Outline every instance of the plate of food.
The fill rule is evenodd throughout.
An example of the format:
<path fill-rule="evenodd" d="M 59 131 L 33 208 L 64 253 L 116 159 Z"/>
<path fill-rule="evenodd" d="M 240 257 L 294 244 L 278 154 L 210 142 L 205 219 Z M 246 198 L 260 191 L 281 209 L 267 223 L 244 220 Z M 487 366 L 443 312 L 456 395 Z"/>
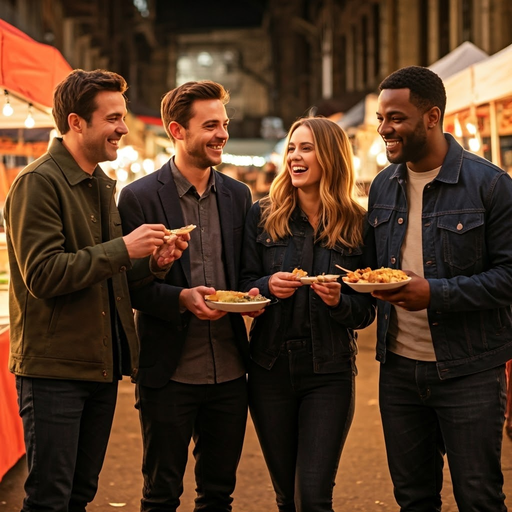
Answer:
<path fill-rule="evenodd" d="M 364 269 L 358 269 L 352 272 L 348 272 L 347 275 L 342 278 L 345 283 L 357 292 L 368 293 L 379 290 L 391 290 L 399 288 L 411 281 L 411 278 L 401 270 L 383 267 L 379 269 L 373 270 L 368 267 Z"/>
<path fill-rule="evenodd" d="M 239 312 L 237 313 L 253 312 L 262 309 L 270 303 L 270 300 L 261 295 L 251 296 L 244 292 L 224 290 L 217 290 L 215 294 L 205 296 L 205 301 L 208 307 L 211 309 L 229 312 Z"/>
<path fill-rule="evenodd" d="M 309 285 L 315 283 L 336 282 L 341 275 L 339 274 L 322 274 L 315 276 L 306 276 L 300 278 L 301 283 L 305 285 Z"/>

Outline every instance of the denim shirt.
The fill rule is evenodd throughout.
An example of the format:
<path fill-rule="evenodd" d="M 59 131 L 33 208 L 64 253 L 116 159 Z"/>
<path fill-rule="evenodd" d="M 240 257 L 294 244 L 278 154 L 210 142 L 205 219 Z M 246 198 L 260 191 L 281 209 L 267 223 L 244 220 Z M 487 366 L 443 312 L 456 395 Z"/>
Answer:
<path fill-rule="evenodd" d="M 309 290 L 309 315 L 314 369 L 315 373 L 331 373 L 345 370 L 347 361 L 353 359 L 357 351 L 355 329 L 361 329 L 372 323 L 375 317 L 374 299 L 368 294 L 356 294 L 347 285 L 343 284 L 340 304 L 333 308 L 326 305 L 310 287 Z M 258 201 L 252 207 L 248 214 L 245 227 L 240 284 L 243 291 L 257 286 L 261 294 L 272 298 L 268 286 L 268 282 L 272 274 L 281 271 L 290 272 L 301 263 L 301 253 L 305 239 L 305 231 L 302 218 L 298 207 L 293 213 L 290 219 L 290 228 L 293 236 L 274 241 L 260 226 L 260 207 Z M 278 356 L 283 342 L 286 338 L 285 328 L 293 314 L 291 307 L 294 301 L 292 297 L 286 299 L 274 299 L 274 303 L 268 306 L 263 314 L 254 320 L 250 335 L 250 346 L 251 358 L 262 367 L 270 369 Z M 337 245 L 334 249 L 318 248 L 329 253 L 326 258 L 322 256 L 321 260 L 329 261 L 328 266 L 321 270 L 326 273 L 339 274 L 336 264 L 352 270 L 367 265 L 361 248 L 351 249 Z"/>
<path fill-rule="evenodd" d="M 423 194 L 422 221 L 422 239 L 424 276 L 429 282 L 431 296 L 427 314 L 436 357 L 439 376 L 443 379 L 475 373 L 503 364 L 512 357 L 512 181 L 506 173 L 486 160 L 464 150 L 451 135 L 445 134 L 449 149 L 439 173 L 433 181 L 425 186 Z M 400 256 L 408 219 L 408 210 L 405 189 L 407 172 L 405 163 L 389 166 L 376 177 L 370 189 L 368 221 L 373 230 L 377 267 L 401 268 Z M 378 301 L 377 344 L 377 359 L 385 363 L 387 334 L 392 306 L 389 302 Z"/>

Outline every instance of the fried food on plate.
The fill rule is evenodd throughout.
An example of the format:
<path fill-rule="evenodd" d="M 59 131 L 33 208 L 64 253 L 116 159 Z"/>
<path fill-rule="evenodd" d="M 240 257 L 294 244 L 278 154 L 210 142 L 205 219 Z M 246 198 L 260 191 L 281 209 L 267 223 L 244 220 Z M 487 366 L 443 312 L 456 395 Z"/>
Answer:
<path fill-rule="evenodd" d="M 408 276 L 402 270 L 383 267 L 379 269 L 373 270 L 368 267 L 364 269 L 358 269 L 353 272 L 349 272 L 343 279 L 346 283 L 391 283 L 400 282 L 408 279 Z"/>
<path fill-rule="evenodd" d="M 233 291 L 223 290 L 218 290 L 213 294 L 205 296 L 205 299 L 216 302 L 237 303 L 255 302 L 267 300 L 265 297 L 260 294 L 255 296 L 251 296 L 244 292 Z"/>

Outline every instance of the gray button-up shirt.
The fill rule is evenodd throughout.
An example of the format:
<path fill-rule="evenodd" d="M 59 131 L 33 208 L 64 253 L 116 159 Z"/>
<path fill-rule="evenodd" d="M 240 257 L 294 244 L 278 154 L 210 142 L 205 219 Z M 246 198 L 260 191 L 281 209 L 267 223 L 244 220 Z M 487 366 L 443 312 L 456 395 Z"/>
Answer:
<path fill-rule="evenodd" d="M 177 189 L 185 224 L 195 224 L 198 228 L 192 231 L 188 249 L 191 266 L 191 287 L 202 285 L 225 291 L 227 285 L 223 255 L 221 229 L 215 182 L 215 173 L 211 170 L 208 184 L 203 195 L 199 196 L 196 189 L 180 172 L 171 158 L 170 166 Z M 245 374 L 244 364 L 235 343 L 234 334 L 228 314 L 227 315 L 216 321 L 201 320 L 194 316 L 191 318 L 186 339 L 179 364 L 172 377 L 174 381 L 191 384 L 210 384 L 226 382 L 240 377 Z"/>

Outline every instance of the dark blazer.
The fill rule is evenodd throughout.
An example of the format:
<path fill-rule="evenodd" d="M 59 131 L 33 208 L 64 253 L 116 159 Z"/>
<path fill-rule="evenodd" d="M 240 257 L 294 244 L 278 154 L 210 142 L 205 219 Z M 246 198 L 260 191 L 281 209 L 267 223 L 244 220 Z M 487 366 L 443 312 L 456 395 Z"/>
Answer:
<path fill-rule="evenodd" d="M 164 280 L 155 279 L 141 286 L 136 277 L 128 275 L 129 280 L 133 283 L 130 293 L 133 307 L 136 311 L 135 318 L 141 349 L 137 380 L 143 385 L 151 387 L 161 387 L 167 383 L 177 367 L 186 336 L 191 313 L 187 311 L 180 314 L 179 295 L 182 289 L 191 287 L 190 256 L 186 250 L 182 257 L 174 263 Z M 122 189 L 119 201 L 119 209 L 125 235 L 143 223 L 161 223 L 171 229 L 183 226 L 184 222 L 178 194 L 168 161 L 161 169 L 134 182 Z M 233 290 L 239 290 L 240 261 L 245 217 L 252 203 L 250 190 L 246 185 L 211 169 L 215 174 L 218 207 L 222 234 L 223 256 L 228 287 Z M 248 361 L 248 344 L 245 326 L 242 316 L 238 314 L 230 314 L 237 343 L 244 360 Z"/>

